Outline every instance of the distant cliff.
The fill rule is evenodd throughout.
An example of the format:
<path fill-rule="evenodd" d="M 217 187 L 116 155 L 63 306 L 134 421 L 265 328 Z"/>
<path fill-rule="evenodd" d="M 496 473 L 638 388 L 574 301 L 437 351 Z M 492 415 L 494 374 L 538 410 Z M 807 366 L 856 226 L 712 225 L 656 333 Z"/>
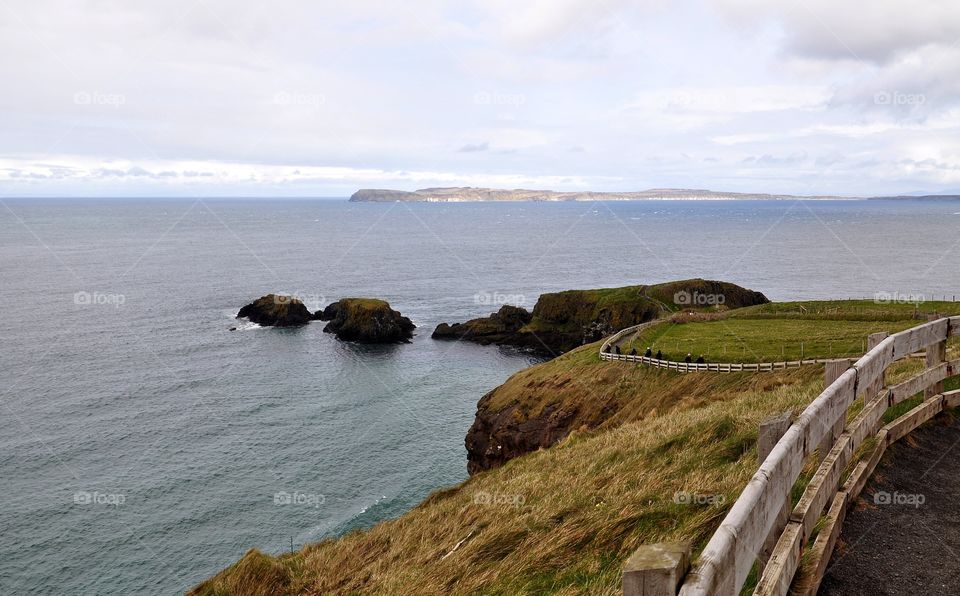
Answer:
<path fill-rule="evenodd" d="M 561 192 L 548 190 L 498 189 L 470 187 L 445 187 L 407 191 L 384 189 L 360 189 L 351 196 L 350 202 L 393 202 L 397 201 L 416 202 L 550 201 L 671 200 L 716 200 L 809 199 L 836 199 L 845 197 L 829 196 L 807 196 L 725 192 L 693 189 L 651 189 L 642 191 L 620 192 L 597 192 L 589 191 Z"/>

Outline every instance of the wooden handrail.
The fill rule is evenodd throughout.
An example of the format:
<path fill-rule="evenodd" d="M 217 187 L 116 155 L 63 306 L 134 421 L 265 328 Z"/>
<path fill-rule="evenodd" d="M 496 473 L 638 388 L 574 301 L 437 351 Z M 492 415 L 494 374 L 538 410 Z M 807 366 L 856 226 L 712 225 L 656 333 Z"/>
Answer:
<path fill-rule="evenodd" d="M 713 596 L 739 593 L 769 534 L 775 529 L 780 511 L 800 473 L 805 461 L 841 421 L 845 421 L 853 401 L 881 379 L 890 365 L 928 347 L 943 344 L 951 336 L 960 335 L 960 316 L 936 320 L 890 336 L 881 341 L 827 387 L 797 418 L 763 462 L 702 552 L 693 570 L 687 577 L 680 591 L 683 596 Z M 935 366 L 870 400 L 862 412 L 833 444 L 785 527 L 757 588 L 757 593 L 782 595 L 786 593 L 799 565 L 800 553 L 824 507 L 836 500 L 838 482 L 854 451 L 866 438 L 874 434 L 883 414 L 896 398 L 919 386 L 918 392 L 955 374 L 959 361 Z M 881 430 L 884 445 L 905 428 L 913 429 L 952 401 L 940 394 L 939 399 L 931 398 L 916 408 L 896 427 Z"/>

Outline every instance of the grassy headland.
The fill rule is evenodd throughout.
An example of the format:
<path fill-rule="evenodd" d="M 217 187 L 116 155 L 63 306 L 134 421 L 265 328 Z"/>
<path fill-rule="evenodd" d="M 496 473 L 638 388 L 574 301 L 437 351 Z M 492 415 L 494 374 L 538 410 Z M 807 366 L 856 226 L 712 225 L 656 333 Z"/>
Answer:
<path fill-rule="evenodd" d="M 699 553 L 757 467 L 757 425 L 764 419 L 789 409 L 797 413 L 823 389 L 821 366 L 757 374 L 679 373 L 599 359 L 597 342 L 520 372 L 482 399 L 479 406 L 496 424 L 486 446 L 495 452 L 521 447 L 526 448 L 456 486 L 436 492 L 407 514 L 371 528 L 306 546 L 297 552 L 273 556 L 252 549 L 238 562 L 192 590 L 197 595 L 248 594 L 409 593 L 412 587 L 424 594 L 474 593 L 483 594 L 617 594 L 622 564 L 640 544 L 671 540 L 692 540 Z M 772 304 L 729 312 L 723 323 L 744 325 L 758 351 L 778 355 L 787 324 L 799 321 L 824 341 L 840 341 L 876 331 L 892 331 L 916 324 L 912 309 L 875 310 L 867 304 L 845 303 L 820 309 L 817 303 Z M 709 321 L 676 325 L 700 345 L 707 345 L 725 336 Z M 921 360 L 897 363 L 887 375 L 891 382 L 902 380 L 922 369 Z M 815 467 L 812 459 L 793 492 L 797 499 Z M 956 312 L 960 304 L 952 304 L 939 312 Z"/>

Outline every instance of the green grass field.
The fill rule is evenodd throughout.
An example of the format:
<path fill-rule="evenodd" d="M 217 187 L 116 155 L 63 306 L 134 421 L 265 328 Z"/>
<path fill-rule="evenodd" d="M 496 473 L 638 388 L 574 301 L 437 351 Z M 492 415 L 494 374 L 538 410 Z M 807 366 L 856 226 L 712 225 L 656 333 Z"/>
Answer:
<path fill-rule="evenodd" d="M 855 357 L 864 354 L 866 338 L 869 334 L 880 331 L 897 332 L 915 325 L 916 321 L 811 321 L 787 319 L 727 319 L 716 321 L 677 324 L 666 322 L 644 332 L 630 344 L 642 354 L 649 345 L 654 352 L 662 350 L 664 359 L 680 361 L 689 353 L 695 358 L 702 354 L 708 362 L 744 362 L 748 363 L 821 358 Z"/>
<path fill-rule="evenodd" d="M 695 359 L 702 354 L 707 362 L 738 363 L 770 362 L 788 360 L 857 357 L 864 353 L 868 334 L 884 331 L 894 333 L 919 324 L 926 319 L 926 313 L 935 312 L 948 315 L 960 314 L 960 303 L 948 302 L 911 304 L 901 303 L 879 303 L 871 301 L 817 301 L 774 303 L 732 311 L 720 320 L 684 322 L 667 321 L 644 332 L 623 346 L 627 352 L 633 347 L 642 355 L 649 345 L 654 353 L 661 349 L 664 359 L 682 361 L 689 352 Z"/>
<path fill-rule="evenodd" d="M 943 315 L 960 315 L 960 302 L 921 302 L 915 303 L 892 299 L 888 302 L 867 300 L 840 300 L 789 302 L 776 302 L 734 310 L 729 313 L 729 318 L 780 318 L 830 320 L 839 320 L 899 321 L 913 319 L 915 314 L 924 315 L 928 313 L 939 313 Z"/>

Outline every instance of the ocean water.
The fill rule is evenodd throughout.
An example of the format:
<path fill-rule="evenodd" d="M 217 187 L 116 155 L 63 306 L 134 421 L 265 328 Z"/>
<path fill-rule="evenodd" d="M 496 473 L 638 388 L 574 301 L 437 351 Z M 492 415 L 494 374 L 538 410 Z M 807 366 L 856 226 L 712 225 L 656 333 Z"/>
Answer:
<path fill-rule="evenodd" d="M 337 200 L 5 200 L 0 208 L 0 477 L 4 484 L 0 521 L 0 592 L 7 594 L 171 594 L 183 591 L 238 559 L 249 547 L 277 553 L 404 513 L 432 491 L 466 479 L 464 440 L 479 397 L 534 360 L 509 350 L 429 339 L 435 324 L 485 315 L 505 301 L 532 307 L 541 292 L 701 277 L 734 281 L 780 300 L 872 296 L 960 296 L 960 203 L 945 201 L 762 201 L 535 204 L 360 204 Z M 322 331 L 322 322 L 297 329 L 261 328 L 232 319 L 244 303 L 271 291 L 298 293 L 312 309 L 346 296 L 384 297 L 419 326 L 411 344 L 374 347 L 341 343 Z"/>

